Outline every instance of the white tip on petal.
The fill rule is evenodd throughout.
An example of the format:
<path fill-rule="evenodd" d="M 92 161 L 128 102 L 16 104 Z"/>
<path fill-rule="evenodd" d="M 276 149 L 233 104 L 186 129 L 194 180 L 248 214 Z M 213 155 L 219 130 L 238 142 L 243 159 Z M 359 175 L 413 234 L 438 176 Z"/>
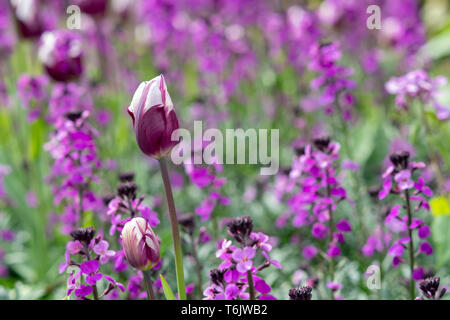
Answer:
<path fill-rule="evenodd" d="M 143 81 L 145 82 L 141 82 L 135 92 L 131 103 L 128 109 L 131 113 L 136 114 L 141 97 L 145 87 L 147 83 L 147 81 Z"/>

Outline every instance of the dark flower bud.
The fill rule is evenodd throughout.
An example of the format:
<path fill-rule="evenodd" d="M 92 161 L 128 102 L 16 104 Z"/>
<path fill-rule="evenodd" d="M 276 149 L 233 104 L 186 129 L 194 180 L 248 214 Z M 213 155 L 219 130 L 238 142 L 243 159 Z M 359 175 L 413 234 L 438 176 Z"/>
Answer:
<path fill-rule="evenodd" d="M 311 300 L 312 296 L 312 287 L 308 286 L 303 286 L 305 287 L 298 288 L 294 288 L 289 290 L 289 294 L 290 300 Z"/>
<path fill-rule="evenodd" d="M 117 188 L 118 195 L 122 198 L 126 198 L 132 200 L 136 199 L 137 189 L 137 185 L 133 182 L 128 182 L 126 183 L 121 183 Z"/>
<path fill-rule="evenodd" d="M 233 220 L 227 225 L 229 233 L 241 244 L 245 244 L 249 238 L 250 235 L 253 229 L 253 224 L 252 219 L 248 216 L 242 216 L 244 217 L 239 217 Z"/>
<path fill-rule="evenodd" d="M 77 240 L 85 244 L 89 244 L 94 237 L 95 235 L 95 231 L 93 227 L 88 227 L 86 228 L 80 228 L 71 232 L 70 234 L 73 239 L 73 240 Z"/>
<path fill-rule="evenodd" d="M 210 278 L 212 282 L 216 285 L 222 285 L 224 280 L 224 278 L 225 270 L 220 270 L 216 268 L 215 268 L 210 271 Z"/>
<path fill-rule="evenodd" d="M 397 171 L 399 171 L 408 168 L 410 154 L 406 151 L 401 151 L 403 152 L 397 152 L 390 155 L 390 160 L 394 166 Z"/>
<path fill-rule="evenodd" d="M 372 199 L 376 200 L 378 199 L 378 195 L 381 189 L 379 189 L 381 188 L 377 186 L 373 186 L 369 188 L 368 187 L 368 191 L 367 189 L 369 195 Z"/>
<path fill-rule="evenodd" d="M 195 228 L 195 219 L 193 214 L 183 214 L 185 215 L 181 215 L 178 219 L 178 223 L 182 226 L 183 230 L 184 231 L 189 234 L 192 234 Z"/>
<path fill-rule="evenodd" d="M 82 115 L 82 112 L 80 111 L 76 111 L 78 112 L 69 112 L 65 114 L 65 116 L 67 119 L 73 121 L 71 122 L 76 122 L 76 120 L 80 119 Z"/>
<path fill-rule="evenodd" d="M 135 175 L 134 172 L 126 172 L 122 173 L 119 173 L 118 177 L 119 179 L 122 183 L 129 182 L 133 182 L 134 180 Z"/>
<path fill-rule="evenodd" d="M 115 195 L 113 194 L 108 194 L 104 196 L 103 197 L 102 199 L 104 206 L 108 206 L 111 201 L 115 198 Z"/>
<path fill-rule="evenodd" d="M 419 288 L 423 294 L 425 296 L 430 299 L 434 299 L 437 292 L 439 288 L 440 281 L 440 277 L 436 276 L 435 277 L 427 278 L 419 282 Z"/>
<path fill-rule="evenodd" d="M 301 156 L 305 154 L 305 148 L 304 146 L 302 147 L 298 147 L 294 148 L 295 153 L 297 156 Z"/>
<path fill-rule="evenodd" d="M 326 137 L 321 137 L 314 139 L 314 141 L 313 142 L 316 148 L 323 152 L 326 152 L 331 141 L 329 136 L 324 136 Z"/>

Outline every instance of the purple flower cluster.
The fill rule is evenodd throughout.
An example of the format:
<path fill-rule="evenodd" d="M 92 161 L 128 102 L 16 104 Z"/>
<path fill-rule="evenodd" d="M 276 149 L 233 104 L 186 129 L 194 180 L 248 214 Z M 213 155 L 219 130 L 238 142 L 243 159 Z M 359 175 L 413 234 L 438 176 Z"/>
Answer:
<path fill-rule="evenodd" d="M 292 224 L 296 227 L 302 227 L 308 225 L 312 227 L 311 231 L 313 237 L 320 240 L 328 239 L 328 248 L 327 253 L 328 257 L 333 258 L 337 257 L 342 253 L 338 245 L 345 242 L 345 238 L 344 234 L 352 231 L 352 226 L 346 219 L 342 219 L 336 222 L 336 217 L 332 216 L 339 203 L 344 200 L 348 200 L 346 190 L 341 184 L 337 175 L 336 162 L 339 158 L 339 153 L 340 145 L 336 142 L 331 142 L 329 137 L 316 139 L 313 145 L 308 145 L 300 150 L 300 155 L 294 158 L 291 170 L 289 176 L 289 182 L 286 190 L 293 195 L 288 198 L 288 203 L 290 211 L 288 214 L 293 216 Z M 303 252 L 305 259 L 311 259 L 319 252 L 313 245 L 304 246 Z M 281 218 L 285 220 L 286 216 Z"/>
<path fill-rule="evenodd" d="M 360 61 L 366 71 L 372 72 L 377 68 L 378 64 L 376 51 L 386 47 L 392 48 L 400 54 L 406 67 L 415 64 L 417 50 L 425 43 L 425 28 L 420 18 L 419 1 L 415 0 L 397 1 L 349 0 L 324 0 L 317 11 L 317 15 L 327 34 L 333 33 L 333 38 L 337 38 L 340 42 L 344 44 L 346 49 L 354 53 L 354 57 L 361 57 Z M 372 5 L 376 5 L 380 8 L 381 18 L 381 30 L 371 30 L 366 27 L 369 15 L 367 10 Z"/>
<path fill-rule="evenodd" d="M 400 77 L 393 77 L 385 85 L 387 92 L 396 96 L 395 101 L 396 105 L 405 109 L 409 109 L 413 101 L 417 100 L 426 104 L 431 103 L 436 111 L 436 116 L 441 120 L 446 120 L 450 119 L 450 106 L 443 105 L 437 100 L 438 89 L 447 84 L 447 79 L 442 76 L 432 78 L 423 70 L 419 69 L 410 72 Z"/>
<path fill-rule="evenodd" d="M 282 267 L 279 262 L 270 258 L 268 254 L 272 249 L 268 236 L 260 232 L 252 232 L 253 228 L 253 223 L 250 217 L 244 216 L 235 219 L 228 224 L 228 230 L 240 246 L 233 245 L 231 240 L 222 239 L 219 243 L 219 248 L 215 255 L 223 261 L 217 269 L 212 269 L 210 273 L 211 284 L 204 292 L 205 300 L 228 300 L 245 299 L 274 300 L 275 298 L 270 294 L 271 288 L 257 273 L 273 264 L 277 269 Z M 258 252 L 263 256 L 264 261 L 261 265 L 257 266 L 255 262 Z"/>
<path fill-rule="evenodd" d="M 224 167 L 220 164 L 216 164 L 210 167 L 191 164 L 185 164 L 185 171 L 193 184 L 200 188 L 209 190 L 208 196 L 195 208 L 195 213 L 200 216 L 201 220 L 205 221 L 209 220 L 213 211 L 218 204 L 225 205 L 229 205 L 230 199 L 220 193 L 220 189 L 227 181 L 225 177 L 220 177 L 216 174 L 221 173 Z"/>
<path fill-rule="evenodd" d="M 90 125 L 87 120 L 89 116 L 88 110 L 81 112 L 74 112 L 68 113 L 63 117 L 57 119 L 55 125 L 55 130 L 52 134 L 49 142 L 46 143 L 44 147 L 55 160 L 48 181 L 53 184 L 54 204 L 57 205 L 64 201 L 66 205 L 65 210 L 61 217 L 62 227 L 62 232 L 66 234 L 73 230 L 80 222 L 82 211 L 89 210 L 97 211 L 101 206 L 101 202 L 89 188 L 89 184 L 98 181 L 95 171 L 99 169 L 101 165 L 97 155 L 97 149 L 94 140 L 97 133 Z"/>
<path fill-rule="evenodd" d="M 239 0 L 215 1 L 208 0 L 195 3 L 183 1 L 172 2 L 168 5 L 160 1 L 141 1 L 137 7 L 138 15 L 143 25 L 150 28 L 141 34 L 140 41 L 148 43 L 152 48 L 156 66 L 166 74 L 169 80 L 182 77 L 182 74 L 169 67 L 169 56 L 171 63 L 184 63 L 187 56 L 195 62 L 199 72 L 198 84 L 203 87 L 212 87 L 204 85 L 212 82 L 219 86 L 219 91 L 209 92 L 203 92 L 213 105 L 225 102 L 235 93 L 239 83 L 244 79 L 252 79 L 257 63 L 257 57 L 248 40 L 247 26 L 257 21 L 259 12 L 265 11 L 266 4 L 262 1 L 252 0 L 244 5 Z M 153 18 L 158 15 L 158 19 Z"/>
<path fill-rule="evenodd" d="M 28 121 L 33 121 L 40 117 L 46 106 L 48 102 L 48 88 L 49 80 L 46 75 L 33 76 L 26 74 L 22 74 L 19 78 L 17 84 L 17 91 L 23 107 L 29 110 L 28 117 Z"/>
<path fill-rule="evenodd" d="M 192 144 L 192 148 L 186 147 L 193 152 L 184 159 L 184 171 L 189 178 L 192 184 L 208 193 L 205 199 L 196 207 L 194 211 L 201 219 L 201 221 L 208 221 L 217 205 L 229 205 L 230 199 L 221 193 L 221 188 L 226 184 L 227 179 L 219 175 L 223 172 L 223 165 L 214 159 L 212 165 L 209 166 L 197 164 L 197 157 L 202 157 L 205 149 L 210 142 L 202 140 L 203 141 L 193 142 L 188 142 Z M 181 179 L 181 177 L 177 179 L 177 176 L 173 175 L 172 177 L 177 186 L 182 186 L 182 183 L 176 181 Z M 182 150 L 186 150 L 184 146 Z"/>
<path fill-rule="evenodd" d="M 311 48 L 311 53 L 312 59 L 309 64 L 310 69 L 319 73 L 319 76 L 311 81 L 311 88 L 316 91 L 316 96 L 309 97 L 301 103 L 302 109 L 310 110 L 317 107 L 310 104 L 314 104 L 324 108 L 326 113 L 330 113 L 339 112 L 344 120 L 349 120 L 351 116 L 350 110 L 354 103 L 355 98 L 349 91 L 356 87 L 356 83 L 349 78 L 353 73 L 353 69 L 338 64 L 338 60 L 341 58 L 342 54 L 338 43 L 334 43 L 322 45 L 317 44 Z M 334 110 L 336 105 L 339 110 Z"/>
<path fill-rule="evenodd" d="M 121 291 L 125 291 L 124 286 L 120 283 L 116 282 L 113 278 L 100 272 L 100 266 L 109 262 L 110 258 L 115 255 L 115 251 L 108 249 L 110 244 L 99 235 L 95 236 L 95 230 L 91 227 L 89 228 L 78 229 L 71 232 L 73 240 L 68 242 L 66 246 L 65 261 L 59 266 L 59 273 L 63 273 L 70 267 L 74 267 L 76 271 L 72 271 L 67 281 L 67 285 L 68 289 L 67 294 L 68 298 L 73 293 L 78 299 L 88 299 L 88 296 L 92 294 L 93 299 L 98 299 L 106 296 L 118 287 Z M 104 278 L 109 283 L 101 296 L 98 295 L 97 288 L 97 283 Z M 72 256 L 82 256 L 82 262 L 76 262 L 72 260 Z"/>
<path fill-rule="evenodd" d="M 430 256 L 434 251 L 430 243 L 424 240 L 430 236 L 430 229 L 423 219 L 414 217 L 413 213 L 422 209 L 428 211 L 430 207 L 427 201 L 426 197 L 431 197 L 433 194 L 430 188 L 425 185 L 424 178 L 418 175 L 417 180 L 413 178 L 414 173 L 419 170 L 425 168 L 425 164 L 421 162 L 414 162 L 410 161 L 408 151 L 391 154 L 390 159 L 391 163 L 381 177 L 384 179 L 382 188 L 378 195 L 380 199 L 384 199 L 390 194 L 399 195 L 404 201 L 405 205 L 399 204 L 394 205 L 390 210 L 385 219 L 385 223 L 392 232 L 399 233 L 400 237 L 393 244 L 389 249 L 387 253 L 393 257 L 392 265 L 395 267 L 406 261 L 402 258 L 408 243 L 412 244 L 413 230 L 417 231 L 418 238 L 421 242 L 418 248 L 418 254 L 423 253 Z M 424 272 L 422 267 L 418 266 L 414 266 L 413 277 L 416 281 L 422 279 Z M 402 215 L 406 210 L 406 215 Z M 416 251 L 412 254 L 416 255 Z M 415 248 L 408 248 L 410 250 Z"/>
<path fill-rule="evenodd" d="M 8 4 L 5 2 L 0 3 L 0 61 L 6 61 L 6 58 L 12 53 L 16 40 L 12 32 L 11 27 L 12 23 L 10 19 Z M 0 65 L 0 69 L 2 68 Z"/>

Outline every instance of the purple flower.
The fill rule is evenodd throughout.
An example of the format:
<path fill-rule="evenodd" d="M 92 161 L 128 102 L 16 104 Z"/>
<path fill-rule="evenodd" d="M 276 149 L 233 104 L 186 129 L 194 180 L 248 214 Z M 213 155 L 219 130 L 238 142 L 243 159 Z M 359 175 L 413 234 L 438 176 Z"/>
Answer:
<path fill-rule="evenodd" d="M 436 111 L 437 118 L 441 120 L 446 120 L 450 118 L 450 107 L 442 105 L 437 98 L 437 93 L 438 89 L 446 84 L 447 80 L 445 77 L 440 76 L 433 79 L 423 70 L 418 69 L 410 72 L 401 77 L 393 77 L 385 84 L 386 91 L 397 96 L 396 97 L 395 101 L 398 106 L 406 109 L 410 105 L 412 100 L 418 99 L 423 103 L 432 103 Z"/>
<path fill-rule="evenodd" d="M 418 233 L 419 238 L 423 239 L 426 238 L 430 235 L 430 229 L 428 225 L 423 225 L 423 226 L 419 228 Z"/>
<path fill-rule="evenodd" d="M 431 245 L 426 241 L 423 241 L 419 247 L 419 252 L 423 252 L 424 253 L 427 255 L 431 255 L 433 253 L 433 249 Z"/>
<path fill-rule="evenodd" d="M 80 286 L 80 287 L 76 289 L 75 290 L 75 295 L 78 297 L 83 298 L 89 295 L 93 292 L 93 288 L 91 286 L 81 285 Z"/>
<path fill-rule="evenodd" d="M 238 248 L 234 251 L 232 256 L 233 260 L 237 263 L 236 267 L 238 271 L 242 273 L 246 273 L 249 270 L 251 270 L 253 264 L 252 260 L 256 253 L 256 251 L 251 247 L 246 247 L 243 249 Z"/>
<path fill-rule="evenodd" d="M 318 251 L 317 248 L 311 245 L 307 245 L 309 246 L 305 246 L 302 253 L 303 253 L 303 257 L 308 260 L 313 258 L 317 255 Z"/>
<path fill-rule="evenodd" d="M 316 238 L 321 239 L 325 238 L 328 234 L 329 233 L 329 229 L 324 225 L 319 223 L 315 223 L 312 228 L 312 235 Z"/>
<path fill-rule="evenodd" d="M 399 204 L 392 207 L 389 213 L 386 217 L 385 221 L 388 223 L 392 220 L 396 218 L 400 213 L 400 211 L 402 207 L 403 206 Z"/>
<path fill-rule="evenodd" d="M 341 253 L 341 252 L 340 248 L 336 245 L 332 243 L 331 243 L 328 248 L 327 253 L 328 257 L 333 258 L 334 258 L 340 255 Z"/>
<path fill-rule="evenodd" d="M 333 282 L 327 282 L 325 286 L 333 291 L 337 291 L 341 289 L 342 289 L 343 285 L 339 283 Z"/>
<path fill-rule="evenodd" d="M 262 279 L 260 279 L 256 281 L 254 285 L 255 285 L 255 290 L 263 294 L 269 293 L 271 291 L 271 287 Z"/>
<path fill-rule="evenodd" d="M 336 224 L 336 228 L 341 231 L 344 232 L 351 232 L 352 230 L 352 228 L 350 224 L 346 219 L 342 219 Z"/>
<path fill-rule="evenodd" d="M 100 256 L 100 260 L 99 260 L 101 264 L 106 264 L 109 260 L 111 256 L 112 258 L 115 254 L 115 251 L 111 250 L 108 250 L 109 244 L 107 241 L 103 240 L 101 240 L 93 247 L 93 251 Z"/>
<path fill-rule="evenodd" d="M 422 279 L 423 279 L 425 272 L 424 274 L 424 270 L 423 267 L 420 266 L 416 268 L 413 271 L 413 272 L 412 276 L 414 280 L 418 281 Z"/>
<path fill-rule="evenodd" d="M 95 285 L 97 281 L 101 279 L 103 275 L 101 273 L 97 273 L 99 269 L 100 264 L 99 264 L 98 260 L 90 260 L 85 262 L 84 262 L 80 265 L 80 269 L 82 273 L 87 275 L 86 278 L 86 282 L 91 285 Z"/>
<path fill-rule="evenodd" d="M 381 200 L 388 196 L 391 191 L 392 185 L 392 181 L 390 177 L 387 177 L 386 179 L 385 177 L 382 188 L 379 193 L 378 198 Z"/>
<path fill-rule="evenodd" d="M 409 170 L 402 170 L 394 176 L 395 181 L 397 182 L 400 189 L 401 190 L 405 190 L 410 189 L 414 187 L 414 183 L 411 179 L 411 171 Z"/>

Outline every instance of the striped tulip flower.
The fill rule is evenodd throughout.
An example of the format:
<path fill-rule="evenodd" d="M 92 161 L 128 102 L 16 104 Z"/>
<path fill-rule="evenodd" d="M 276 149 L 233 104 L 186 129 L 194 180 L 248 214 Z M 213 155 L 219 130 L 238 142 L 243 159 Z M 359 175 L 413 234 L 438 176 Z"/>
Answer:
<path fill-rule="evenodd" d="M 151 228 L 149 223 L 143 217 L 136 217 L 125 224 L 121 234 L 123 248 L 126 258 L 130 265 L 139 270 L 149 270 L 157 264 L 160 258 L 160 248 L 159 241 Z"/>
<path fill-rule="evenodd" d="M 145 81 L 140 84 L 135 93 L 128 111 L 133 121 L 133 125 L 138 145 L 144 154 L 154 158 L 159 159 L 167 155 L 174 146 L 178 143 L 177 139 L 171 140 L 172 134 L 179 127 L 178 120 L 174 110 L 173 104 L 167 89 L 163 74 L 149 81 Z"/>

